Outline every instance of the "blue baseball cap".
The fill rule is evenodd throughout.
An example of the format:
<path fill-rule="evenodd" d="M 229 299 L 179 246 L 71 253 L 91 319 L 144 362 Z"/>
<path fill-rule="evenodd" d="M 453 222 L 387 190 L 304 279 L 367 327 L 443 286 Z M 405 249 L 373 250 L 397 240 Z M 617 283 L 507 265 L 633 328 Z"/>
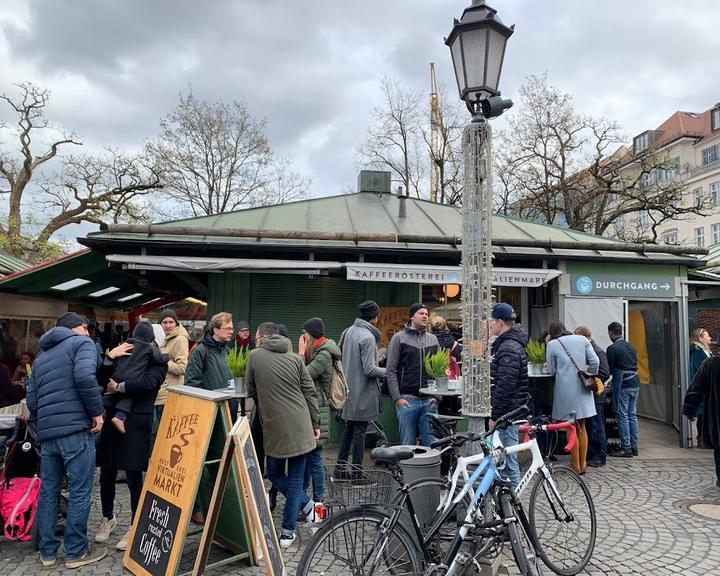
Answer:
<path fill-rule="evenodd" d="M 491 312 L 492 318 L 507 321 L 515 320 L 516 316 L 512 306 L 506 303 L 502 302 L 494 305 Z"/>

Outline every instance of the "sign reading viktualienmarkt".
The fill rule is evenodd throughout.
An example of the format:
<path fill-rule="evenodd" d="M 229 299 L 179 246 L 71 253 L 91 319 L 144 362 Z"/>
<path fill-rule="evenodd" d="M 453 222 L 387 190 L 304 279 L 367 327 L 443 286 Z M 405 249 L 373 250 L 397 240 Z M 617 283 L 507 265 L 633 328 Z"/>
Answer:
<path fill-rule="evenodd" d="M 621 273 L 614 275 L 602 275 L 588 274 L 571 276 L 571 294 L 582 296 L 607 296 L 630 297 L 659 298 L 674 298 L 676 294 L 675 278 L 671 276 L 665 277 L 646 277 L 630 274 Z"/>

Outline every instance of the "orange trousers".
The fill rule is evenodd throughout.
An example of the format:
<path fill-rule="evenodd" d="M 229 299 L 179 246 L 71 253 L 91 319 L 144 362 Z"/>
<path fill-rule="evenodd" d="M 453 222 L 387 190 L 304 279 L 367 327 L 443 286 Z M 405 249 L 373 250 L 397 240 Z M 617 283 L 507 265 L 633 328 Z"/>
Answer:
<path fill-rule="evenodd" d="M 576 423 L 577 439 L 571 451 L 571 466 L 573 470 L 580 474 L 584 474 L 586 471 L 586 460 L 588 444 L 588 438 L 586 430 L 586 419 L 578 419 Z"/>

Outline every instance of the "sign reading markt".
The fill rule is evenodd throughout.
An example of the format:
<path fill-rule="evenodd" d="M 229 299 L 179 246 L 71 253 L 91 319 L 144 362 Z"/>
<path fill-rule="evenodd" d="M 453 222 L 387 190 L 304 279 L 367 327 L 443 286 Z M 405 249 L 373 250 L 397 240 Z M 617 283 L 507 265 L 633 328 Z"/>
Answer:
<path fill-rule="evenodd" d="M 665 277 L 650 277 L 634 276 L 630 274 L 602 275 L 586 274 L 584 275 L 571 275 L 571 294 L 581 296 L 607 296 L 630 297 L 659 298 L 674 298 L 676 294 L 675 278 L 671 276 Z"/>

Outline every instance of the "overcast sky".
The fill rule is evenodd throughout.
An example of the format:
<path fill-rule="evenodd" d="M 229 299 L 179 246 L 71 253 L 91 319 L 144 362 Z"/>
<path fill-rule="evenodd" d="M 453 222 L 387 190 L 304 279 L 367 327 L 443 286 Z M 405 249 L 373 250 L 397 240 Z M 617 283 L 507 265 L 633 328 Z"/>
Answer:
<path fill-rule="evenodd" d="M 12 91 L 12 82 L 30 80 L 53 90 L 48 115 L 54 123 L 76 131 L 88 147 L 138 148 L 157 131 L 158 119 L 173 107 L 180 92 L 190 89 L 207 100 L 245 98 L 255 116 L 268 118 L 268 134 L 275 151 L 293 158 L 297 169 L 313 178 L 312 196 L 339 194 L 356 184 L 356 149 L 365 136 L 372 107 L 379 103 L 378 88 L 382 76 L 391 76 L 416 89 L 429 90 L 429 62 L 436 62 L 440 82 L 448 87 L 450 97 L 457 97 L 449 52 L 443 40 L 470 0 L 132 0 L 1 0 L 0 13 L 0 91 Z M 720 33 L 720 3 L 715 0 L 491 0 L 503 22 L 517 25 L 510 40 L 501 85 L 504 96 L 514 97 L 525 76 L 548 71 L 550 82 L 575 95 L 578 110 L 617 119 L 630 136 L 658 125 L 675 110 L 703 111 L 720 101 Z"/>

